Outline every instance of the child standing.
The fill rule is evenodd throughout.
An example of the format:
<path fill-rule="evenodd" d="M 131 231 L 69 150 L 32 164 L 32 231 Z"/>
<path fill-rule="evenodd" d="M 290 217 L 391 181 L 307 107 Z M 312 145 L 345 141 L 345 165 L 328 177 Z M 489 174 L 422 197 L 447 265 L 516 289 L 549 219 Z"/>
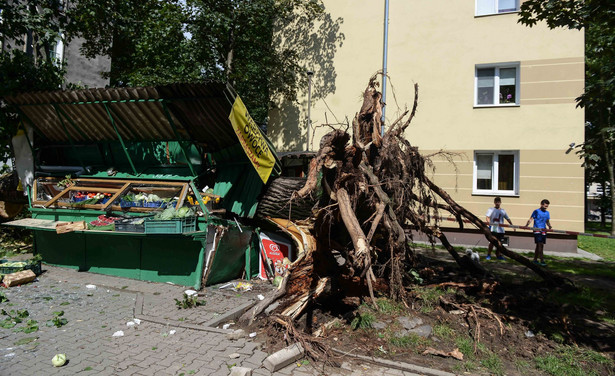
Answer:
<path fill-rule="evenodd" d="M 495 197 L 494 202 L 494 207 L 489 208 L 486 214 L 486 224 L 491 227 L 491 232 L 494 237 L 496 237 L 501 243 L 504 237 L 505 231 L 500 225 L 506 219 L 510 225 L 513 225 L 511 221 L 505 210 L 501 208 L 501 197 Z M 488 248 L 488 253 L 485 260 L 491 260 L 491 255 L 494 245 L 490 242 Z M 505 260 L 498 249 L 496 249 L 496 258 L 499 260 Z"/>
<path fill-rule="evenodd" d="M 540 204 L 540 208 L 533 211 L 525 226 L 529 226 L 531 221 L 534 220 L 534 236 L 536 245 L 533 263 L 543 266 L 547 265 L 544 261 L 544 257 L 543 253 L 546 242 L 546 228 L 552 229 L 550 222 L 550 214 L 547 210 L 550 203 L 548 199 L 543 199 Z M 540 262 L 537 260 L 540 259 Z"/>

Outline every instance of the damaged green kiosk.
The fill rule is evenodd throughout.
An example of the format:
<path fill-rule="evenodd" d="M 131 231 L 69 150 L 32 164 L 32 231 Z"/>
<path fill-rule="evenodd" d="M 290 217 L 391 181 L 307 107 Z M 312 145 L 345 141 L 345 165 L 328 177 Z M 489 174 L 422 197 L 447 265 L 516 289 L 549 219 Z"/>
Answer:
<path fill-rule="evenodd" d="M 239 97 L 229 85 L 218 83 L 198 84 L 179 84 L 155 87 L 93 89 L 70 91 L 25 93 L 6 98 L 6 102 L 17 109 L 32 156 L 33 179 L 27 189 L 31 217 L 4 224 L 29 228 L 34 231 L 35 251 L 49 264 L 98 273 L 156 282 L 168 282 L 198 288 L 245 276 L 249 278 L 258 272 L 258 239 L 253 228 L 241 224 L 242 220 L 253 217 L 266 182 L 280 173 L 280 165 L 272 145 L 252 119 Z"/>

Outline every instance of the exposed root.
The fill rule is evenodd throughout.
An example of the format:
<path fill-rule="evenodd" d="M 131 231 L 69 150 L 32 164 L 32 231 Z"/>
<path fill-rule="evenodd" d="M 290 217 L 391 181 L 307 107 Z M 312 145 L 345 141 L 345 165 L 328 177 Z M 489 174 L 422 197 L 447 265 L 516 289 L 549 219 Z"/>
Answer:
<path fill-rule="evenodd" d="M 296 329 L 291 318 L 281 315 L 271 315 L 268 319 L 272 322 L 281 326 L 285 335 L 284 337 L 289 344 L 299 342 L 304 349 L 307 356 L 313 360 L 334 366 L 338 366 L 336 363 L 332 361 L 330 351 L 322 339 L 309 335 Z"/>

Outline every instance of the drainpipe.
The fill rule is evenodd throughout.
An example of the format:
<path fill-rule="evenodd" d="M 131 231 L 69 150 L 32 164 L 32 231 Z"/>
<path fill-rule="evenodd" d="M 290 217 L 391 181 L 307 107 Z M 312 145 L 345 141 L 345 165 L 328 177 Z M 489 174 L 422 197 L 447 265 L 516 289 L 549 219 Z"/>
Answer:
<path fill-rule="evenodd" d="M 315 72 L 311 71 L 307 71 L 308 79 L 308 101 L 307 122 L 307 138 L 306 151 L 310 150 L 310 142 L 311 120 L 311 98 L 312 78 Z"/>
<path fill-rule="evenodd" d="M 389 0 L 385 0 L 384 30 L 383 53 L 383 65 L 382 72 L 383 70 L 382 87 L 382 104 L 383 102 L 381 122 L 382 120 L 381 133 L 383 137 L 385 132 L 385 127 L 384 123 L 385 119 L 386 104 L 387 72 L 387 65 L 388 43 L 388 35 L 389 13 Z"/>

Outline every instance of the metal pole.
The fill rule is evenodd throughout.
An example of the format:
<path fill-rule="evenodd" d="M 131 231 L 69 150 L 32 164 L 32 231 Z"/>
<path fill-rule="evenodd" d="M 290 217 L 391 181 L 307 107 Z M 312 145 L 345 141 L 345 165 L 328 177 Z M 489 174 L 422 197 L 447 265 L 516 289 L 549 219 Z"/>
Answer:
<path fill-rule="evenodd" d="M 389 13 L 389 0 L 385 0 L 384 30 L 383 53 L 383 63 L 382 94 L 382 104 L 383 102 L 381 122 L 382 120 L 381 133 L 383 137 L 385 132 L 385 128 L 384 121 L 385 123 L 386 100 L 387 76 L 387 68 L 388 46 L 388 35 Z"/>
<path fill-rule="evenodd" d="M 308 78 L 308 101 L 307 122 L 307 140 L 306 151 L 310 151 L 310 142 L 311 120 L 311 95 L 312 79 L 314 72 L 310 71 L 307 72 Z"/>

